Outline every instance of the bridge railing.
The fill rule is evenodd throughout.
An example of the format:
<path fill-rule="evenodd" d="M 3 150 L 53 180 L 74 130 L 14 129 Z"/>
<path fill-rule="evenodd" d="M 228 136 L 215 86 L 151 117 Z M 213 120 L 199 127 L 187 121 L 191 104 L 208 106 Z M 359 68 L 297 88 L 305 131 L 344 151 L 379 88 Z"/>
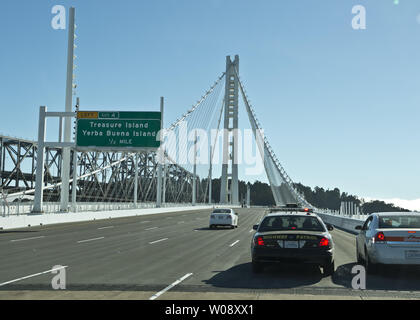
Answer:
<path fill-rule="evenodd" d="M 338 228 L 357 235 L 356 226 L 364 225 L 363 224 L 369 215 L 359 213 L 355 215 L 346 215 L 342 213 L 338 210 L 318 209 L 316 212 L 322 219 L 325 223 L 329 223 Z"/>
<path fill-rule="evenodd" d="M 340 210 L 321 209 L 317 209 L 317 212 L 333 216 L 351 219 L 365 221 L 369 215 L 369 214 L 358 213 L 356 214 L 345 214 L 339 211 Z"/>
<path fill-rule="evenodd" d="M 124 210 L 141 209 L 156 208 L 156 202 L 147 202 L 135 204 L 133 203 L 121 203 L 99 202 L 89 202 L 87 203 L 77 203 L 76 212 L 87 212 L 110 211 Z M 0 217 L 6 217 L 23 215 L 27 215 L 31 213 L 34 204 L 31 200 L 30 202 L 22 202 L 10 203 L 8 204 L 0 202 Z M 60 212 L 60 203 L 56 202 L 44 202 L 43 208 L 44 210 L 44 214 L 51 214 Z M 162 208 L 177 207 L 188 207 L 193 205 L 190 203 L 166 203 L 161 205 Z M 198 203 L 197 205 L 203 205 Z"/>

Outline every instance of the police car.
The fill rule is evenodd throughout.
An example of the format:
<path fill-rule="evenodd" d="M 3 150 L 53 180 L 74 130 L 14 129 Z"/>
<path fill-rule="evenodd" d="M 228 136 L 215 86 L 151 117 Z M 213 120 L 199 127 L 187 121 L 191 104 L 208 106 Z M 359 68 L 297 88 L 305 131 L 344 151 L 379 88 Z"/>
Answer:
<path fill-rule="evenodd" d="M 257 231 L 253 238 L 251 246 L 252 262 L 252 269 L 255 274 L 263 271 L 265 265 L 272 263 L 303 263 L 316 265 L 322 267 L 324 276 L 329 276 L 333 274 L 335 269 L 334 260 L 334 245 L 332 237 L 329 232 L 333 229 L 332 225 L 325 224 L 318 215 L 314 214 L 312 209 L 292 208 L 284 207 L 286 208 L 272 208 L 269 212 L 258 225 L 254 225 L 254 230 Z"/>

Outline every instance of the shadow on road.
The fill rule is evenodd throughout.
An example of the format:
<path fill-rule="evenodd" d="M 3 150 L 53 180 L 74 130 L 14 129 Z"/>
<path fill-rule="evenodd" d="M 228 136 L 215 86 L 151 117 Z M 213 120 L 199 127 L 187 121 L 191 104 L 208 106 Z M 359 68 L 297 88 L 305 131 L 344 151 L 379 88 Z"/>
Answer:
<path fill-rule="evenodd" d="M 366 274 L 366 290 L 381 290 L 420 291 L 420 267 L 416 267 L 412 266 L 408 267 L 398 266 L 384 266 L 375 274 Z M 352 269 L 357 263 L 349 263 L 338 267 L 332 279 L 334 283 L 348 288 L 352 288 L 352 280 L 354 276 L 351 272 Z"/>
<path fill-rule="evenodd" d="M 6 231 L 0 231 L 0 235 L 5 234 L 19 234 L 23 233 L 21 234 L 28 233 L 36 233 L 40 231 L 36 231 L 32 230 L 33 231 L 27 230 L 18 230 L 10 231 L 4 230 Z"/>
<path fill-rule="evenodd" d="M 205 281 L 205 284 L 223 288 L 266 289 L 293 288 L 297 287 L 308 286 L 319 282 L 322 278 L 322 274 L 319 268 L 315 266 L 303 265 L 277 265 L 267 266 L 262 274 L 253 274 L 251 268 L 251 263 L 247 263 L 243 264 L 237 265 L 225 271 L 218 273 L 210 279 Z"/>
<path fill-rule="evenodd" d="M 206 227 L 193 229 L 196 231 L 210 231 L 227 230 L 232 230 L 231 227 L 227 226 L 229 227 L 224 227 L 212 228 Z"/>

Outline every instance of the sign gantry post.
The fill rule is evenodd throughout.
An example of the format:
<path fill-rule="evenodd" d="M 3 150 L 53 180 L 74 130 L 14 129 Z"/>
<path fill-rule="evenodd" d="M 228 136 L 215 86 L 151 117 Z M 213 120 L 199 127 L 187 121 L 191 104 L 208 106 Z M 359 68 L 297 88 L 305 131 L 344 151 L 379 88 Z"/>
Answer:
<path fill-rule="evenodd" d="M 35 188 L 34 205 L 32 211 L 33 214 L 42 214 L 43 212 L 42 208 L 43 204 L 43 196 L 44 174 L 44 149 L 45 149 L 44 145 L 46 129 L 45 120 L 45 116 L 47 109 L 44 105 L 40 107 L 39 116 L 38 136 L 37 155 L 36 178 Z"/>
<path fill-rule="evenodd" d="M 44 184 L 44 165 L 45 147 L 56 148 L 66 148 L 69 150 L 75 147 L 75 144 L 71 142 L 45 142 L 46 130 L 46 118 L 51 117 L 55 117 L 69 119 L 74 118 L 75 113 L 69 112 L 47 112 L 47 107 L 41 106 L 39 114 L 38 139 L 37 150 L 37 160 L 36 177 L 35 190 L 34 205 L 31 212 L 33 214 L 43 214 L 43 191 L 45 187 Z M 56 184 L 57 186 L 61 185 L 62 187 L 64 182 Z M 68 200 L 68 193 L 67 198 Z"/>
<path fill-rule="evenodd" d="M 65 112 L 72 112 L 73 83 L 74 49 L 74 40 L 75 36 L 74 32 L 75 28 L 75 8 L 71 7 L 69 11 L 69 21 L 68 44 L 67 68 L 66 91 Z M 64 212 L 68 212 L 69 194 L 70 168 L 70 148 L 64 147 L 62 151 L 62 169 L 61 174 L 62 182 L 60 196 L 61 200 L 60 205 L 60 211 Z M 71 143 L 71 118 L 66 117 L 64 121 L 64 143 Z"/>
<path fill-rule="evenodd" d="M 39 118 L 35 194 L 34 205 L 31 213 L 36 214 L 43 214 L 43 191 L 46 187 L 44 184 L 44 159 L 46 147 L 68 149 L 69 151 L 73 148 L 73 157 L 72 206 L 74 211 L 76 207 L 77 169 L 77 152 L 82 151 L 125 152 L 129 153 L 150 152 L 157 151 L 161 144 L 161 139 L 160 134 L 162 126 L 163 105 L 161 108 L 162 112 L 110 112 L 90 111 L 64 112 L 47 112 L 47 107 L 40 107 Z M 75 142 L 45 142 L 46 130 L 46 118 L 51 117 L 56 117 L 71 121 L 76 115 L 76 137 Z M 62 186 L 66 183 L 63 179 L 62 183 L 58 183 L 54 186 Z M 69 196 L 68 191 L 65 197 L 68 201 Z M 135 162 L 138 163 L 138 156 Z M 67 182 L 69 185 L 70 179 Z"/>

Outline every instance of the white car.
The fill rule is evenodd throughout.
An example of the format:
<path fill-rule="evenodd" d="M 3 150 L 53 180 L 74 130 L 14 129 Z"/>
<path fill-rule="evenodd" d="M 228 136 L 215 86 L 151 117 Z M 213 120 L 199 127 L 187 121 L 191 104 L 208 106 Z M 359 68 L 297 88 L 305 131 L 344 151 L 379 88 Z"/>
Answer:
<path fill-rule="evenodd" d="M 355 228 L 360 231 L 356 239 L 356 251 L 358 263 L 363 263 L 369 273 L 373 273 L 377 271 L 379 265 L 420 265 L 420 212 L 414 212 L 410 213 L 402 212 L 396 212 L 392 213 L 372 213 L 363 225 Z"/>
<path fill-rule="evenodd" d="M 209 225 L 210 228 L 214 228 L 220 226 L 229 226 L 233 229 L 238 227 L 238 214 L 232 209 L 224 208 L 220 208 L 222 209 L 216 209 L 211 213 Z"/>

